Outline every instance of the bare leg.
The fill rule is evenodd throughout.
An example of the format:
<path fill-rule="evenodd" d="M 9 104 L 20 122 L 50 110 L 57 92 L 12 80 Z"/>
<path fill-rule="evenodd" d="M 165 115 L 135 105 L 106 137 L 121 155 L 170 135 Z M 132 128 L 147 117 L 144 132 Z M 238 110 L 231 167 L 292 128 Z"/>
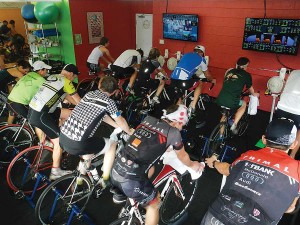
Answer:
<path fill-rule="evenodd" d="M 160 80 L 160 83 L 158 87 L 155 95 L 157 96 L 161 96 L 160 95 L 163 90 L 165 83 L 165 81 L 164 80 Z"/>
<path fill-rule="evenodd" d="M 53 158 L 53 166 L 51 167 L 56 168 L 60 168 L 60 162 L 62 153 L 62 149 L 60 147 L 59 142 L 59 138 L 54 138 L 56 139 L 51 139 L 52 143 L 54 144 L 53 151 L 52 160 Z"/>
<path fill-rule="evenodd" d="M 159 211 L 160 199 L 160 195 L 161 194 L 157 193 L 157 200 L 151 204 L 145 207 L 146 211 L 145 225 L 157 225 L 159 221 Z"/>
<path fill-rule="evenodd" d="M 43 142 L 46 137 L 44 132 L 40 129 L 36 127 L 34 128 L 37 136 L 41 144 Z"/>
<path fill-rule="evenodd" d="M 238 109 L 235 115 L 234 122 L 235 125 L 237 125 L 239 121 L 245 112 L 246 108 L 246 103 L 244 100 L 242 106 Z"/>
<path fill-rule="evenodd" d="M 8 115 L 7 124 L 13 124 L 15 117 L 14 115 L 9 115 L 11 114 Z"/>
<path fill-rule="evenodd" d="M 109 142 L 111 143 L 108 152 L 107 150 L 104 156 L 103 167 L 103 174 L 102 176 L 104 180 L 108 180 L 109 178 L 110 173 L 114 162 L 116 151 L 116 146 L 117 146 L 116 142 Z"/>
<path fill-rule="evenodd" d="M 196 107 L 197 103 L 199 99 L 200 93 L 201 95 L 202 87 L 202 81 L 199 81 L 199 83 L 194 92 L 193 102 L 192 100 L 191 105 L 191 106 L 194 110 Z"/>
<path fill-rule="evenodd" d="M 300 130 L 298 130 L 297 133 L 296 139 L 298 142 L 294 149 L 293 148 L 290 155 L 292 158 L 296 158 L 295 157 L 299 149 L 300 143 Z"/>

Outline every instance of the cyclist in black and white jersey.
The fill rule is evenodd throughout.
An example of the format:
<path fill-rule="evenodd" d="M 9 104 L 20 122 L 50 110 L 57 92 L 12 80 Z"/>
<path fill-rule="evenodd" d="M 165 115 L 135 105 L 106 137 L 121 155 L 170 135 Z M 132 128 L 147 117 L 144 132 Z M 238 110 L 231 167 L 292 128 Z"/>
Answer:
<path fill-rule="evenodd" d="M 191 161 L 184 147 L 180 131 L 184 125 L 188 122 L 188 115 L 187 108 L 183 105 L 172 105 L 166 110 L 164 110 L 164 114 L 161 119 L 158 119 L 150 116 L 146 117 L 136 129 L 133 135 L 131 135 L 124 149 L 123 149 L 117 154 L 111 175 L 111 181 L 114 186 L 119 188 L 126 196 L 134 199 L 142 205 L 146 210 L 146 215 L 145 224 L 150 225 L 157 225 L 159 218 L 159 210 L 160 200 L 158 191 L 154 187 L 152 183 L 149 179 L 154 171 L 150 168 L 165 152 L 169 148 L 174 148 L 178 158 L 182 163 L 198 172 L 203 169 L 203 165 L 196 161 Z M 124 200 L 121 193 L 115 193 L 113 199 L 115 203 L 120 203 Z"/>
<path fill-rule="evenodd" d="M 133 94 L 133 92 L 132 88 L 135 80 L 137 76 L 137 73 L 140 67 L 141 61 L 143 57 L 143 50 L 141 49 L 133 50 L 135 49 L 128 49 L 123 52 L 110 67 L 113 72 L 114 72 L 114 76 L 119 79 L 126 78 L 130 77 L 130 80 L 126 90 L 127 91 Z"/>
<path fill-rule="evenodd" d="M 97 153 L 102 150 L 105 154 L 103 166 L 103 173 L 101 183 L 102 187 L 105 187 L 109 178 L 110 171 L 115 157 L 116 143 L 95 135 L 97 129 L 103 121 L 111 125 L 116 128 L 120 127 L 124 131 L 129 134 L 133 132 L 130 128 L 118 109 L 115 102 L 110 98 L 115 92 L 118 86 L 114 77 L 106 76 L 99 81 L 99 90 L 89 92 L 82 98 L 80 102 L 73 110 L 69 118 L 65 122 L 61 128 L 60 140 L 60 144 L 63 149 L 69 153 L 75 155 L 82 155 L 85 160 L 90 159 L 94 153 Z M 81 172 L 85 173 L 86 171 Z"/>

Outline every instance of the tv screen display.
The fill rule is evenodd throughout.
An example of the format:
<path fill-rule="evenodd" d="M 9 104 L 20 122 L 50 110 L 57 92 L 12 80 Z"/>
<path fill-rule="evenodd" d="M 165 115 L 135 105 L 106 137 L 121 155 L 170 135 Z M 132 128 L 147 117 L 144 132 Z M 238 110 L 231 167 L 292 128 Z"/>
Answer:
<path fill-rule="evenodd" d="M 299 45 L 300 33 L 300 19 L 279 19 L 257 18 L 246 18 L 245 22 L 244 35 L 243 43 L 242 48 L 248 50 L 252 50 L 266 52 L 285 54 L 293 55 L 297 55 Z"/>
<path fill-rule="evenodd" d="M 163 38 L 170 39 L 188 41 L 197 42 L 198 40 L 198 17 L 197 15 L 181 14 L 170 14 L 164 13 L 163 16 Z"/>

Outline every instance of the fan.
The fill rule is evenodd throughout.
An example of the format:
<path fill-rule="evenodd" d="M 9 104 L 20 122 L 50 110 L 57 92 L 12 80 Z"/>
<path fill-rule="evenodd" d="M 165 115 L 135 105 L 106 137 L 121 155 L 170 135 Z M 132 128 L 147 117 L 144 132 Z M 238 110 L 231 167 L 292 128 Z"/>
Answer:
<path fill-rule="evenodd" d="M 169 58 L 167 62 L 167 66 L 169 70 L 174 70 L 177 65 L 177 59 L 173 57 L 172 57 L 170 58 Z"/>
<path fill-rule="evenodd" d="M 165 61 L 164 57 L 160 55 L 158 58 L 158 62 L 159 62 L 161 67 L 163 67 L 165 63 Z"/>
<path fill-rule="evenodd" d="M 267 86 L 268 90 L 272 93 L 270 94 L 279 94 L 282 90 L 284 83 L 283 79 L 278 76 L 275 76 L 273 77 L 268 80 Z"/>

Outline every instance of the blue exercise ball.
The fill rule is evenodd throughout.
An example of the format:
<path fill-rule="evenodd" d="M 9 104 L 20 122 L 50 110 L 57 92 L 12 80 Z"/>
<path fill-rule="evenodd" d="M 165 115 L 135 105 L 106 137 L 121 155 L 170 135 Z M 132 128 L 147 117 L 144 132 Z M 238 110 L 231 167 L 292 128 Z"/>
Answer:
<path fill-rule="evenodd" d="M 55 3 L 51 2 L 37 2 L 34 8 L 34 14 L 38 21 L 43 24 L 47 24 L 54 23 L 57 19 L 59 15 L 59 8 Z"/>
<path fill-rule="evenodd" d="M 38 21 L 35 16 L 34 13 L 34 7 L 36 7 L 32 4 L 24 4 L 26 5 L 22 6 L 21 11 L 21 15 L 26 22 L 35 23 Z"/>

